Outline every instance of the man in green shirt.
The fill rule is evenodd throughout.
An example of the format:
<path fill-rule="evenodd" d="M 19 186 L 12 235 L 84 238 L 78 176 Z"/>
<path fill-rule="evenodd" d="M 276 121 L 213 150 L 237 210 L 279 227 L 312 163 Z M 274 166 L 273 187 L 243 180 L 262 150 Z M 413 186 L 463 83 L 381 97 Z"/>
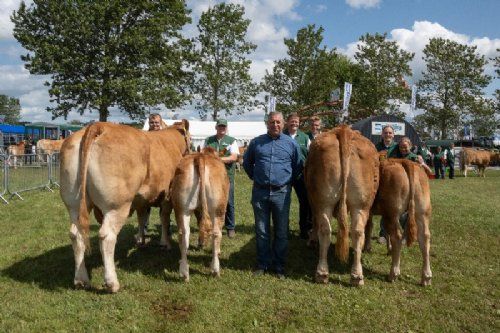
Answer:
<path fill-rule="evenodd" d="M 204 142 L 204 146 L 208 146 L 214 148 L 219 154 L 219 156 L 225 165 L 230 182 L 230 188 L 225 218 L 225 225 L 228 237 L 232 239 L 235 235 L 234 199 L 234 185 L 235 163 L 237 160 L 239 151 L 236 139 L 230 136 L 226 135 L 228 126 L 228 123 L 226 119 L 218 119 L 215 127 L 216 131 L 216 135 L 208 137 Z"/>
<path fill-rule="evenodd" d="M 449 179 L 454 179 L 454 170 L 455 158 L 454 147 L 454 143 L 451 143 L 449 148 L 446 151 L 446 162 L 449 169 Z"/>
<path fill-rule="evenodd" d="M 309 239 L 309 232 L 312 227 L 312 213 L 309 205 L 303 172 L 296 181 L 292 184 L 297 196 L 299 203 L 299 218 L 300 238 L 305 239 Z M 294 139 L 299 146 L 300 150 L 300 160 L 304 163 L 307 157 L 309 146 L 311 141 L 307 134 L 298 129 L 299 127 L 300 119 L 297 113 L 292 113 L 287 117 L 286 128 L 283 133 Z"/>

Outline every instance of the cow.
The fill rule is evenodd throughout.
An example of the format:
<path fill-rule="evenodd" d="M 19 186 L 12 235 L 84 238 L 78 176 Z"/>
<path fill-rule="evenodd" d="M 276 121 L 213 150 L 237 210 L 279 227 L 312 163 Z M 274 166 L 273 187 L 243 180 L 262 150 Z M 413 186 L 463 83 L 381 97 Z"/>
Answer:
<path fill-rule="evenodd" d="M 190 216 L 194 211 L 198 219 L 200 237 L 198 243 L 203 244 L 208 235 L 211 234 L 212 240 L 212 253 L 211 274 L 220 277 L 220 267 L 219 258 L 221 241 L 230 184 L 224 164 L 212 148 L 206 146 L 201 153 L 197 153 L 186 156 L 182 159 L 177 167 L 170 191 L 171 200 L 179 232 L 179 244 L 181 255 L 179 271 L 180 275 L 185 281 L 189 281 L 189 266 L 187 260 L 187 252 L 189 247 L 190 225 Z"/>
<path fill-rule="evenodd" d="M 170 185 L 177 165 L 183 156 L 190 152 L 189 123 L 183 119 L 182 123 L 160 131 L 146 132 L 124 125 L 100 122 L 92 124 L 68 137 L 63 144 L 60 154 L 61 159 L 60 172 L 61 197 L 69 213 L 71 221 L 70 232 L 75 261 L 74 287 L 89 287 L 90 283 L 84 260 L 85 253 L 90 251 L 89 230 L 89 213 L 93 210 L 97 221 L 101 224 L 98 235 L 101 252 L 104 264 L 104 280 L 108 291 L 115 293 L 121 288 L 115 271 L 114 252 L 117 236 L 128 216 L 137 211 L 141 234 L 146 219 L 148 206 L 162 206 L 161 217 L 163 222 L 161 244 L 170 247 L 167 221 L 171 211 L 171 206 L 167 199 Z"/>
<path fill-rule="evenodd" d="M 241 167 L 243 163 L 243 157 L 245 152 L 247 148 L 246 144 L 245 142 L 245 146 L 239 147 L 238 160 L 237 158 L 236 165 L 236 169 L 239 171 L 241 171 Z"/>
<path fill-rule="evenodd" d="M 43 139 L 39 139 L 36 145 L 36 150 L 39 162 L 46 162 L 47 160 L 48 159 L 43 157 L 43 154 L 51 155 L 56 152 L 60 151 L 63 143 L 64 139 L 57 140 Z"/>
<path fill-rule="evenodd" d="M 467 177 L 467 170 L 469 166 L 473 165 L 477 166 L 478 170 L 478 176 L 485 177 L 485 169 L 495 157 L 495 153 L 490 152 L 485 150 L 477 150 L 469 148 L 464 148 L 460 153 L 460 164 L 461 170 L 464 176 Z"/>
<path fill-rule="evenodd" d="M 423 264 L 421 278 L 421 285 L 426 286 L 431 285 L 432 274 L 430 266 L 430 231 L 429 227 L 432 210 L 430 196 L 430 190 L 428 176 L 423 167 L 417 163 L 404 159 L 390 159 L 380 162 L 380 180 L 378 190 L 365 231 L 365 253 L 371 250 L 372 215 L 381 215 L 384 222 L 384 227 L 390 237 L 387 245 L 392 257 L 392 266 L 387 280 L 394 282 L 400 274 L 400 257 L 404 234 L 407 246 L 409 246 L 418 238 L 419 244 L 423 259 Z M 399 227 L 399 221 L 402 216 L 407 219 L 403 235 Z"/>
<path fill-rule="evenodd" d="M 365 226 L 377 191 L 379 178 L 379 156 L 374 145 L 357 131 L 352 130 L 345 124 L 330 131 L 320 134 L 311 144 L 305 168 L 305 180 L 310 204 L 313 215 L 313 230 L 309 239 L 319 238 L 319 260 L 315 276 L 316 282 L 323 283 L 328 283 L 328 268 L 327 255 L 330 243 L 331 230 L 330 219 L 334 215 L 338 222 L 337 240 L 335 250 L 340 261 L 347 262 L 349 251 L 348 210 L 351 217 L 351 236 L 353 240 L 354 258 L 351 270 L 351 285 L 364 285 L 363 273 L 361 263 L 361 254 L 363 246 Z"/>
<path fill-rule="evenodd" d="M 18 143 L 13 145 L 9 145 L 7 149 L 7 153 L 11 156 L 12 165 L 16 170 L 18 163 L 18 156 L 21 156 L 25 154 L 25 141 L 22 141 Z M 22 159 L 21 157 L 19 164 L 22 165 Z"/>

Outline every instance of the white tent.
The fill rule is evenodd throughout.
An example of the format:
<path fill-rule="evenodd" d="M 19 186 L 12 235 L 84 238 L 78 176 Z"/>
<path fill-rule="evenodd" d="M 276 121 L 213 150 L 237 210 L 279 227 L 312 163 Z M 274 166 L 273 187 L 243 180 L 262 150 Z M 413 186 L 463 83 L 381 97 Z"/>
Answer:
<path fill-rule="evenodd" d="M 264 121 L 253 122 L 247 121 L 228 121 L 228 129 L 227 134 L 237 139 L 238 146 L 243 146 L 245 142 L 248 142 L 255 137 L 267 133 L 267 128 Z M 215 121 L 189 121 L 189 129 L 194 147 L 197 147 L 203 143 L 206 138 L 216 134 Z M 165 119 L 165 122 L 169 125 L 171 125 L 178 120 Z"/>

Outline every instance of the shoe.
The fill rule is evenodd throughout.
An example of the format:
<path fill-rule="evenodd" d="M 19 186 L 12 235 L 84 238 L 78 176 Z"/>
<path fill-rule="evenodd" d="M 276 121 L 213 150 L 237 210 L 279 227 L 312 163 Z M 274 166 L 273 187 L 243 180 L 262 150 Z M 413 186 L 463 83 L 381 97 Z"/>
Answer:
<path fill-rule="evenodd" d="M 285 280 L 286 278 L 285 274 L 281 273 L 277 273 L 276 275 L 279 280 Z"/>
<path fill-rule="evenodd" d="M 257 269 L 253 271 L 253 276 L 255 277 L 260 276 L 265 274 L 265 270 L 261 269 Z"/>
<path fill-rule="evenodd" d="M 227 234 L 228 238 L 234 238 L 235 236 L 235 230 L 233 229 L 229 229 L 231 230 L 227 230 Z"/>
<path fill-rule="evenodd" d="M 378 243 L 381 244 L 386 244 L 387 242 L 386 238 L 382 236 L 381 235 L 378 239 Z"/>

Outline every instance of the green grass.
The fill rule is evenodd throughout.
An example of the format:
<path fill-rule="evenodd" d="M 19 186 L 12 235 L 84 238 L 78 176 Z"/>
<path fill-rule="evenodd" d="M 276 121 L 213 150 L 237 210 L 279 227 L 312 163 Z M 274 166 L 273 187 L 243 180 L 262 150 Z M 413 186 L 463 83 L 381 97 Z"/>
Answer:
<path fill-rule="evenodd" d="M 94 221 L 91 230 L 93 252 L 86 260 L 94 287 L 89 291 L 72 289 L 74 262 L 68 234 L 69 228 L 68 215 L 57 193 L 36 191 L 23 194 L 25 201 L 15 200 L 9 205 L 0 205 L 0 300 L 0 332 L 36 332 L 71 331 L 100 332 L 354 332 L 500 332 L 500 260 L 498 255 L 500 251 L 500 171 L 488 171 L 485 179 L 474 177 L 431 181 L 433 204 L 431 262 L 434 277 L 432 287 L 426 288 L 419 287 L 421 256 L 417 245 L 403 250 L 401 279 L 392 284 L 385 281 L 391 265 L 384 246 L 375 243 L 371 254 L 362 255 L 366 286 L 357 289 L 349 286 L 349 265 L 340 265 L 330 254 L 330 285 L 319 285 L 312 282 L 317 261 L 317 250 L 310 249 L 298 238 L 297 203 L 293 201 L 288 272 L 288 278 L 282 281 L 271 275 L 254 278 L 251 273 L 255 261 L 255 246 L 249 182 L 243 174 L 238 174 L 236 180 L 236 202 L 237 238 L 230 240 L 224 236 L 221 256 L 222 274 L 220 280 L 209 276 L 210 250 L 190 251 L 191 282 L 185 284 L 177 275 L 179 255 L 177 240 L 172 251 L 168 253 L 155 246 L 160 238 L 158 232 L 154 230 L 151 245 L 143 249 L 135 249 L 133 238 L 136 228 L 136 217 L 131 218 L 120 234 L 115 255 L 118 275 L 122 288 L 118 294 L 110 295 L 103 292 L 103 270 L 97 239 L 98 226 Z M 159 225 L 156 208 L 152 214 L 154 224 Z M 192 236 L 193 244 L 197 235 L 195 231 Z"/>

